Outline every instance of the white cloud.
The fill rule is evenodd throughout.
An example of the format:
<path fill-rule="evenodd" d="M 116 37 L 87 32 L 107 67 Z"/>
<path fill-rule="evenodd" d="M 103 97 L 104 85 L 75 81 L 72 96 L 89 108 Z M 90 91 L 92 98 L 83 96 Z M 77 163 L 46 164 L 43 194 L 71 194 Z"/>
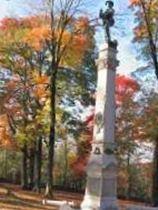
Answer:
<path fill-rule="evenodd" d="M 125 38 L 120 40 L 119 42 L 119 46 L 118 51 L 119 49 L 118 58 L 120 62 L 120 66 L 118 68 L 118 72 L 122 74 L 128 74 L 133 71 L 134 71 L 138 68 L 139 64 L 139 63 L 136 59 L 134 54 L 135 53 L 131 51 L 133 50 L 131 50 L 133 46 L 132 46 L 130 42 L 131 42 L 130 37 L 125 37 Z"/>
<path fill-rule="evenodd" d="M 0 19 L 4 18 L 6 16 L 14 17 L 17 16 L 21 16 L 28 15 L 33 8 L 30 7 L 33 5 L 31 4 L 37 5 L 35 4 L 37 0 L 26 0 L 28 1 L 24 0 L 0 0 L 1 6 L 0 15 Z M 32 1 L 32 4 L 31 3 Z"/>
<path fill-rule="evenodd" d="M 0 19 L 1 19 L 8 15 L 8 8 L 9 2 L 5 0 L 1 0 L 0 3 L 1 3 L 0 14 Z"/>

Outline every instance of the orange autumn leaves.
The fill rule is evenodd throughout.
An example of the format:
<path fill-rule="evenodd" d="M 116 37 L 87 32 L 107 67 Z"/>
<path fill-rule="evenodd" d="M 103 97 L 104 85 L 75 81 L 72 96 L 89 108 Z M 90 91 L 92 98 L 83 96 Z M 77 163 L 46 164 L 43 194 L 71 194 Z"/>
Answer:
<path fill-rule="evenodd" d="M 157 0 L 151 0 L 153 1 L 146 0 L 148 1 L 144 0 L 130 0 L 130 4 L 133 5 L 137 6 L 142 4 L 143 3 L 144 3 L 146 7 L 150 5 L 152 7 L 158 6 L 157 5 Z"/>
<path fill-rule="evenodd" d="M 33 48 L 37 51 L 40 51 L 43 46 L 48 45 L 52 42 L 52 40 L 59 44 L 56 50 L 59 51 L 60 57 L 61 55 L 60 65 L 65 66 L 74 67 L 78 65 L 82 59 L 84 55 L 85 51 L 90 45 L 90 40 L 87 34 L 89 34 L 87 32 L 89 25 L 88 19 L 82 17 L 77 20 L 72 20 L 70 25 L 70 29 L 65 29 L 63 32 L 63 29 L 57 28 L 54 29 L 53 34 L 49 24 L 49 18 L 47 22 L 42 21 L 41 25 L 37 25 L 37 26 L 27 31 L 23 39 L 23 41 Z M 71 31 L 71 27 L 73 28 L 73 32 Z"/>
<path fill-rule="evenodd" d="M 48 93 L 48 89 L 47 91 L 48 87 L 47 89 L 49 83 L 49 79 L 47 75 L 39 75 L 35 73 L 34 74 L 34 79 L 33 77 L 34 83 L 33 88 L 32 88 L 34 96 L 36 99 L 37 100 L 40 102 L 40 101 L 43 102 L 47 100 L 49 94 Z"/>
<path fill-rule="evenodd" d="M 140 2 L 140 0 L 130 0 L 131 5 L 138 5 Z"/>
<path fill-rule="evenodd" d="M 116 86 L 116 96 L 115 94 L 116 99 L 116 103 L 117 105 L 121 105 L 124 101 L 126 98 L 130 98 L 133 97 L 133 96 L 140 88 L 138 84 L 135 80 L 130 77 L 129 77 L 122 75 L 118 75 L 116 78 L 116 82 L 115 80 Z"/>
<path fill-rule="evenodd" d="M 4 46 L 4 42 L 7 44 L 11 43 L 16 44 L 19 42 L 24 45 L 27 45 L 32 48 L 36 51 L 40 51 L 43 47 L 47 47 L 46 45 L 53 40 L 60 43 L 60 50 L 63 54 L 61 61 L 61 65 L 65 65 L 69 66 L 76 65 L 76 58 L 79 63 L 82 59 L 86 49 L 91 44 L 88 35 L 89 22 L 87 18 L 81 17 L 76 20 L 72 20 L 70 24 L 70 28 L 64 30 L 63 32 L 61 28 L 56 28 L 52 34 L 50 26 L 50 21 L 48 17 L 46 18 L 42 16 L 34 16 L 36 17 L 22 18 L 17 19 L 11 18 L 6 18 L 1 21 L 0 26 L 0 35 L 3 36 L 3 43 L 0 44 Z M 71 31 L 71 27 L 73 28 L 73 32 Z"/>
<path fill-rule="evenodd" d="M 1 116 L 0 114 L 0 147 L 5 147 L 10 148 L 16 145 L 15 144 L 15 143 L 11 135 L 9 124 L 7 115 L 6 114 L 2 114 Z"/>
<path fill-rule="evenodd" d="M 49 28 L 47 27 L 49 26 L 41 26 L 34 28 L 27 32 L 24 38 L 23 37 L 23 41 L 32 47 L 36 50 L 38 51 L 41 50 L 42 47 L 46 39 L 50 39 L 50 34 L 51 32 Z"/>

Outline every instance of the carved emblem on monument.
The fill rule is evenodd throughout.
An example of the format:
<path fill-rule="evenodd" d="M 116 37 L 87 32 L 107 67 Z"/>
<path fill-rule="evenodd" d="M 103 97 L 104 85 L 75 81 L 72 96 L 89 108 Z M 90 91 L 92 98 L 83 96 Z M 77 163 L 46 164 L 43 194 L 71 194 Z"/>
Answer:
<path fill-rule="evenodd" d="M 102 129 L 104 124 L 103 119 L 102 112 L 101 114 L 100 112 L 96 114 L 95 119 L 95 123 L 97 126 L 97 133 L 100 133 L 101 129 Z"/>
<path fill-rule="evenodd" d="M 98 155 L 101 154 L 100 148 L 98 147 L 96 147 L 94 151 L 94 154 Z"/>

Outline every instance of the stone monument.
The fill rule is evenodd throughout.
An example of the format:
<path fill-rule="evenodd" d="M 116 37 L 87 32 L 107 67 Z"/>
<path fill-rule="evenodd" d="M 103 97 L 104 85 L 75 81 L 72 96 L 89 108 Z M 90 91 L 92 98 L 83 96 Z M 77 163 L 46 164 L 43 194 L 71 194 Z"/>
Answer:
<path fill-rule="evenodd" d="M 117 162 L 115 156 L 115 149 L 116 149 L 114 132 L 115 124 L 115 81 L 116 67 L 118 66 L 118 62 L 116 58 L 117 52 L 117 42 L 111 40 L 110 32 L 110 28 L 114 23 L 113 16 L 114 12 L 113 7 L 113 1 L 107 1 L 106 3 L 108 6 L 107 10 L 103 13 L 102 9 L 100 12 L 100 16 L 103 20 L 103 24 L 105 28 L 105 34 L 106 42 L 100 47 L 99 56 L 97 61 L 98 71 L 98 77 L 96 97 L 95 118 L 93 136 L 92 149 L 87 168 L 87 182 L 85 196 L 80 208 L 83 210 L 118 210 L 117 197 Z"/>

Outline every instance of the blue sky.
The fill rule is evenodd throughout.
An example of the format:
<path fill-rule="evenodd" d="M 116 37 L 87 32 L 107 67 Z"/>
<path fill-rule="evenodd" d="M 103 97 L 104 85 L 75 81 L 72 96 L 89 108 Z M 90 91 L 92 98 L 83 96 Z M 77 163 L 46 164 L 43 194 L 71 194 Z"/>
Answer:
<path fill-rule="evenodd" d="M 1 4 L 0 17 L 1 18 L 3 18 L 5 16 L 13 16 L 21 12 L 19 8 L 21 7 L 19 7 L 20 1 L 18 0 L 0 0 Z"/>
<path fill-rule="evenodd" d="M 119 44 L 119 51 L 118 58 L 120 62 L 120 66 L 118 68 L 118 72 L 122 74 L 128 74 L 133 71 L 137 69 L 139 65 L 139 63 L 136 59 L 136 53 L 134 47 L 134 46 L 131 42 L 133 36 L 132 32 L 133 24 L 133 17 L 132 13 L 128 8 L 128 0 L 114 0 L 116 12 L 116 19 L 119 19 L 119 17 L 123 17 L 122 18 L 121 24 L 120 21 L 116 22 L 116 28 L 114 31 L 114 33 L 118 40 Z M 30 5 L 34 3 L 38 6 L 37 2 L 40 0 L 0 0 L 1 4 L 0 18 L 2 18 L 6 16 L 12 16 L 28 14 L 30 10 Z M 91 2 L 93 3 L 88 5 L 89 11 L 94 17 L 94 18 L 99 16 L 98 15 L 100 8 L 105 8 L 105 0 L 94 0 Z M 104 37 L 103 31 L 99 27 L 98 30 L 96 37 L 97 37 L 98 46 L 102 43 L 103 43 Z"/>

